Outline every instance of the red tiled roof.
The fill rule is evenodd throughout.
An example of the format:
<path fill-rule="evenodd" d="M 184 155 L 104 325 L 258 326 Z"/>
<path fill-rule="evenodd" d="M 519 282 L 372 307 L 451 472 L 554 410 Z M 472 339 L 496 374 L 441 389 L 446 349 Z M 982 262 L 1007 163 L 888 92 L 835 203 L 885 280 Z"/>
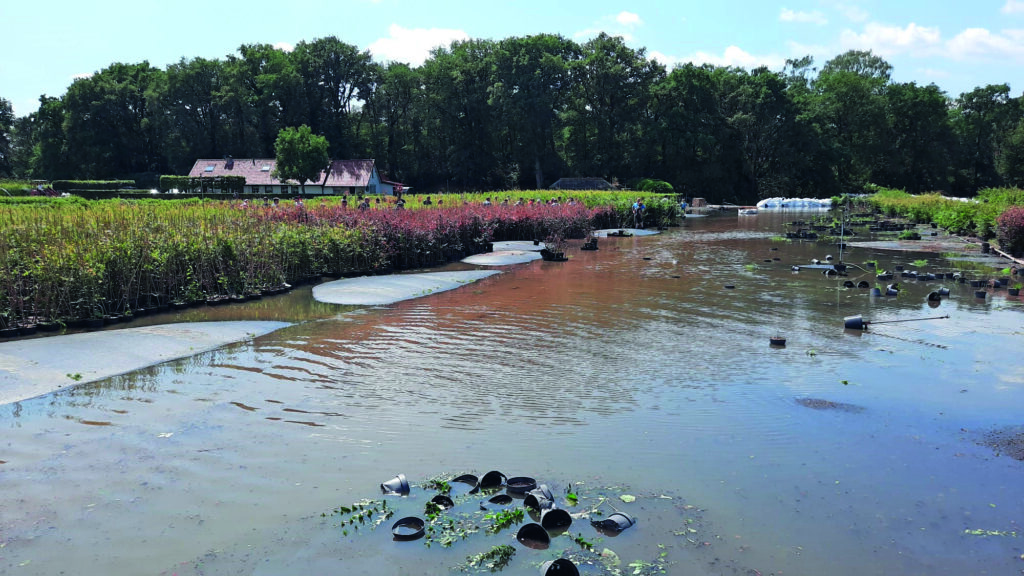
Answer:
<path fill-rule="evenodd" d="M 370 159 L 364 159 L 360 160 L 335 160 L 331 162 L 327 178 L 324 182 L 324 186 L 329 187 L 362 187 L 367 186 L 374 169 L 374 160 Z"/>
<path fill-rule="evenodd" d="M 217 159 L 198 159 L 189 173 L 189 177 L 242 176 L 246 178 L 246 185 L 258 185 L 262 186 L 286 184 L 291 185 L 298 185 L 298 181 L 290 180 L 283 182 L 275 178 L 271 175 L 276 167 L 276 159 L 246 159 L 231 160 Z M 318 179 L 306 184 L 319 184 L 323 182 L 326 176 L 322 171 Z"/>

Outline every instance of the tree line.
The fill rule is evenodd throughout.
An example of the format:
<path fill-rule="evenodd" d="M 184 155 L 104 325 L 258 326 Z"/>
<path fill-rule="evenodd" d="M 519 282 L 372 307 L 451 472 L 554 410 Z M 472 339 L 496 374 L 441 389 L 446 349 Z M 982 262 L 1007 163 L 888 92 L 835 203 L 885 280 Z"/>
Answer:
<path fill-rule="evenodd" d="M 811 57 L 788 61 L 783 71 L 686 64 L 669 70 L 619 38 L 603 34 L 582 44 L 556 34 L 467 41 L 436 49 L 421 66 L 374 62 L 370 53 L 331 36 L 301 43 L 290 53 L 265 44 L 244 45 L 224 59 L 184 58 L 162 70 L 145 63 L 115 63 L 87 78 L 75 80 L 61 97 L 41 96 L 38 111 L 15 118 L 9 102 L 0 98 L 0 175 L 42 179 L 150 177 L 186 173 L 197 158 L 272 157 L 280 130 L 305 125 L 328 140 L 332 158 L 375 158 L 382 173 L 423 190 L 545 188 L 560 177 L 598 176 L 627 186 L 644 177 L 665 180 L 683 194 L 746 204 L 768 196 L 822 196 L 861 191 L 871 184 L 914 192 L 932 191 L 971 196 L 981 188 L 1024 184 L 1024 100 L 1011 97 L 1008 84 L 983 86 L 952 99 L 937 86 L 893 82 L 891 65 L 872 52 L 848 51 L 817 67 Z"/>

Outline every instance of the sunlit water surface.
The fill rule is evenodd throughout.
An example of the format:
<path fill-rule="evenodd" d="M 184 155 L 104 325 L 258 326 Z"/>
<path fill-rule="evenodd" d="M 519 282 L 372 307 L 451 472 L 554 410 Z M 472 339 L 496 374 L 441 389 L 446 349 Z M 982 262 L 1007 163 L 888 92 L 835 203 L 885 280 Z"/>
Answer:
<path fill-rule="evenodd" d="M 978 301 L 971 288 L 951 283 L 905 283 L 899 298 L 874 298 L 814 271 L 791 272 L 790 266 L 839 252 L 835 245 L 773 241 L 793 214 L 694 219 L 657 237 L 601 239 L 599 252 L 572 251 L 569 263 L 534 262 L 454 291 L 378 308 L 358 309 L 312 303 L 309 287 L 249 305 L 197 310 L 150 321 L 252 318 L 296 321 L 296 325 L 254 341 L 0 408 L 0 574 L 442 574 L 480 549 L 392 542 L 386 529 L 344 535 L 323 511 L 379 494 L 378 484 L 401 472 L 418 482 L 437 474 L 492 470 L 537 477 L 562 491 L 571 481 L 641 494 L 637 526 L 598 546 L 613 548 L 626 563 L 666 548 L 669 574 L 1010 574 L 1024 569 L 1024 464 L 977 444 L 985 431 L 1024 424 L 1023 302 L 998 292 Z M 704 525 L 697 547 L 680 536 L 680 515 L 642 504 L 645 496 L 666 495 L 703 511 Z M 938 255 L 852 250 L 843 259 L 856 264 L 877 258 L 883 268 L 929 258 L 927 269 L 950 270 L 957 264 Z M 857 313 L 872 321 L 945 316 L 949 319 L 872 326 L 866 333 L 843 331 L 843 318 Z M 525 549 L 505 573 L 534 575 L 543 556 Z M 952 288 L 952 297 L 931 309 L 925 296 L 942 284 Z M 853 405 L 851 410 L 811 409 L 801 398 Z M 785 349 L 768 346 L 773 335 L 787 337 Z M 874 281 L 873 275 L 854 270 L 849 279 Z M 1003 533 L 992 537 L 964 533 L 976 529 Z"/>

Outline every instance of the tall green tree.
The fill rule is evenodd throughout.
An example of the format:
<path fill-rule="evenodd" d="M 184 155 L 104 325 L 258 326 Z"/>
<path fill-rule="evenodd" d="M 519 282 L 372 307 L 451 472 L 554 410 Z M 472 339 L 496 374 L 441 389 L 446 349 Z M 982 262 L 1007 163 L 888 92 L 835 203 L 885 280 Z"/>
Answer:
<path fill-rule="evenodd" d="M 996 163 L 1003 135 L 1012 130 L 1016 123 L 1014 119 L 1014 107 L 1009 96 L 1009 86 L 1004 84 L 982 86 L 959 96 L 952 111 L 952 125 L 958 141 L 956 188 L 957 193 L 973 195 L 980 189 L 1000 185 L 1000 179 Z"/>
<path fill-rule="evenodd" d="M 665 74 L 664 67 L 648 58 L 644 49 L 635 50 L 627 46 L 622 38 L 602 33 L 582 46 L 582 57 L 570 65 L 573 93 L 565 114 L 565 132 L 562 139 L 562 152 L 570 166 L 570 170 L 577 175 L 627 178 L 638 175 L 635 162 L 640 160 L 643 141 L 642 128 L 653 84 Z"/>
<path fill-rule="evenodd" d="M 512 186 L 524 185 L 539 188 L 546 187 L 545 173 L 561 169 L 562 165 L 555 150 L 555 132 L 559 124 L 559 114 L 564 111 L 570 94 L 570 64 L 580 57 L 580 48 L 576 43 L 559 36 L 548 34 L 506 39 L 498 43 L 495 53 L 495 78 L 490 90 L 490 103 L 495 109 L 500 125 L 505 158 L 508 164 L 514 164 L 519 178 L 505 184 Z"/>
<path fill-rule="evenodd" d="M 359 142 L 359 127 L 355 124 L 359 116 L 353 112 L 358 102 L 366 101 L 372 94 L 373 67 L 372 58 L 368 51 L 360 51 L 356 46 L 343 42 L 336 37 L 330 36 L 298 44 L 291 56 L 300 77 L 306 106 L 305 120 L 314 132 L 322 134 L 332 143 L 332 155 L 341 158 L 350 158 L 362 152 Z"/>
<path fill-rule="evenodd" d="M 949 191 L 952 173 L 950 168 L 951 154 L 955 143 L 949 117 L 950 100 L 935 84 L 923 87 L 912 83 L 888 85 L 885 95 L 887 121 L 891 131 L 884 165 L 876 174 L 874 179 L 876 184 L 905 190 L 914 194 L 932 191 Z"/>
<path fill-rule="evenodd" d="M 30 115 L 33 121 L 33 149 L 30 162 L 31 175 L 35 178 L 44 179 L 59 179 L 75 177 L 76 172 L 68 158 L 68 149 L 65 125 L 67 115 L 63 99 L 42 95 L 40 99 L 40 104 L 36 113 Z"/>
<path fill-rule="evenodd" d="M 10 177 L 13 172 L 12 145 L 15 118 L 11 102 L 5 98 L 0 97 L 0 176 Z"/>
<path fill-rule="evenodd" d="M 298 180 L 305 194 L 305 182 L 318 180 L 322 172 L 327 168 L 329 161 L 329 143 L 325 137 L 314 134 L 308 126 L 302 125 L 297 128 L 288 127 L 281 130 L 275 142 L 276 164 L 273 176 L 281 180 Z"/>
<path fill-rule="evenodd" d="M 78 79 L 72 84 L 64 98 L 66 115 L 65 127 L 69 160 L 78 178 L 102 178 L 126 176 L 136 173 L 161 171 L 160 149 L 162 142 L 156 110 L 165 79 L 165 73 L 146 62 L 136 64 L 115 63 L 88 78 Z"/>
<path fill-rule="evenodd" d="M 168 121 L 163 151 L 170 168 L 177 173 L 184 173 L 197 158 L 216 158 L 233 151 L 224 148 L 228 141 L 223 111 L 216 95 L 224 88 L 225 76 L 224 63 L 219 60 L 208 60 L 201 57 L 190 60 L 183 59 L 167 66 L 167 88 L 163 96 L 162 106 Z"/>
<path fill-rule="evenodd" d="M 869 52 L 849 51 L 827 62 L 812 85 L 812 96 L 806 101 L 809 105 L 808 114 L 822 138 L 832 158 L 834 170 L 839 185 L 845 192 L 860 192 L 871 182 L 875 173 L 885 162 L 886 142 L 889 135 L 884 94 L 890 78 L 891 66 L 881 58 Z"/>

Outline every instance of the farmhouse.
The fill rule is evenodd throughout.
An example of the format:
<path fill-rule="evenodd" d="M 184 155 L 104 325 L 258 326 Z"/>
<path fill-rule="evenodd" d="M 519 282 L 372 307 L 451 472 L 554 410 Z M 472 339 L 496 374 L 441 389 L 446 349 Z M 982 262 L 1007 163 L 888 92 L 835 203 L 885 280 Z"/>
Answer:
<path fill-rule="evenodd" d="M 272 175 L 276 167 L 276 158 L 229 159 L 198 159 L 188 175 L 194 178 L 210 178 L 224 176 L 241 176 L 245 178 L 244 193 L 272 196 L 300 195 L 303 190 L 298 181 L 291 180 L 281 181 Z M 351 195 L 388 194 L 403 190 L 403 184 L 382 180 L 373 159 L 333 160 L 316 180 L 305 183 L 305 195 L 339 195 L 347 193 Z"/>

